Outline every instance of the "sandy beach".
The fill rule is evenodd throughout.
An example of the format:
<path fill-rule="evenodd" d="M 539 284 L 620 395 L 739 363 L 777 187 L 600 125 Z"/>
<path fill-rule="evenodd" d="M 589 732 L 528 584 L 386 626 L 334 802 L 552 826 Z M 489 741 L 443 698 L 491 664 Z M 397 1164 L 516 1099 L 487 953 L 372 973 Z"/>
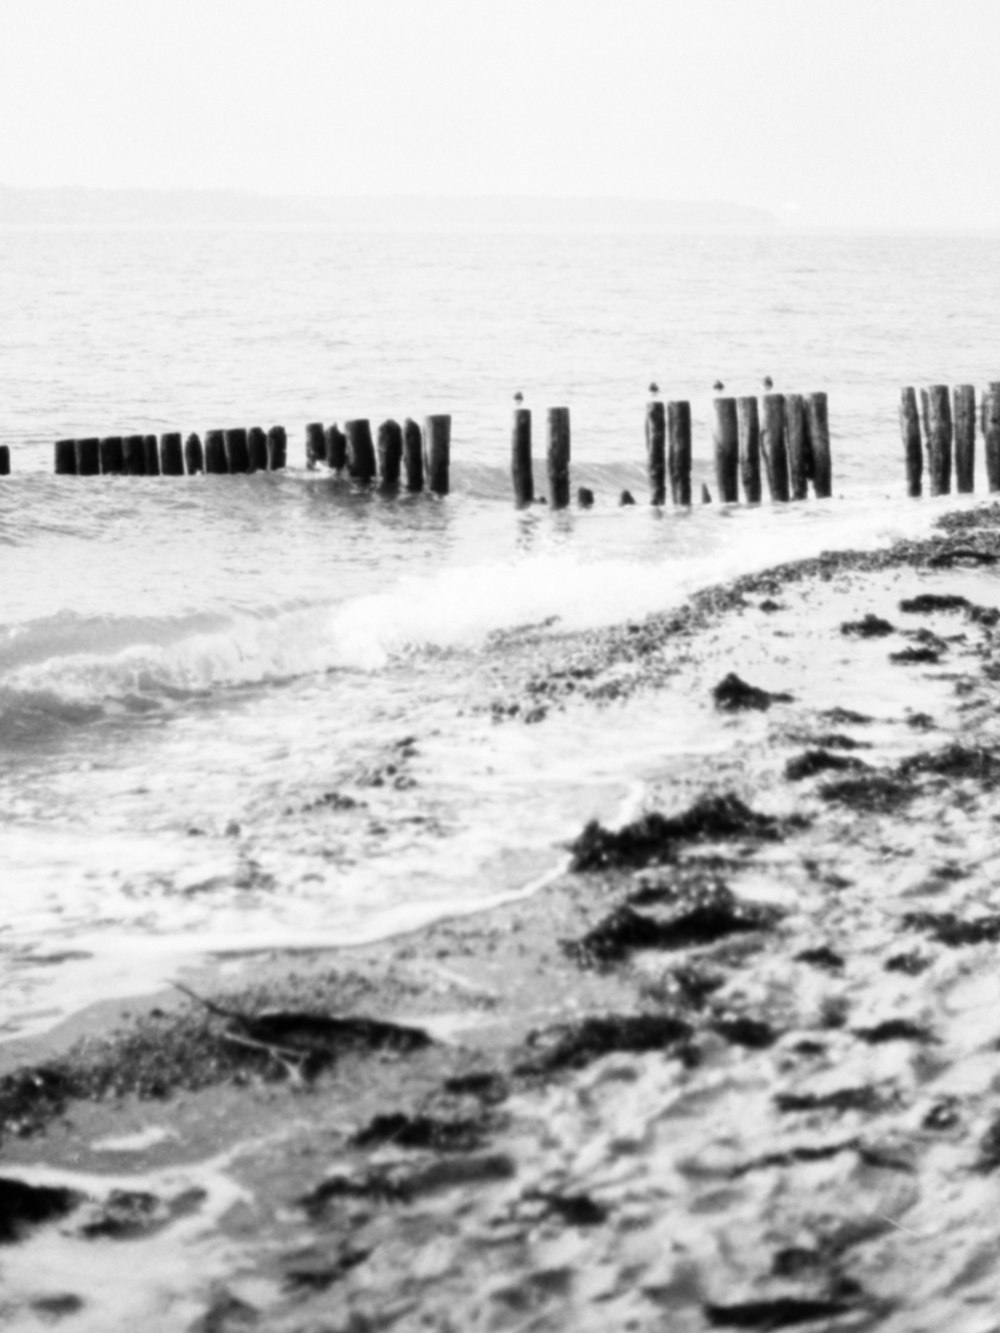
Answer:
<path fill-rule="evenodd" d="M 554 709 L 587 723 L 594 709 L 637 709 L 666 683 L 736 736 L 723 755 L 684 756 L 621 829 L 581 828 L 564 874 L 523 900 L 364 949 L 255 956 L 189 969 L 181 989 L 86 1011 L 42 1037 L 0 1045 L 0 1318 L 11 1329 L 234 1331 L 521 1330 L 889 1329 L 983 1333 L 996 1328 L 996 1171 L 1000 1163 L 1000 916 L 997 839 L 1000 507 L 955 512 L 933 537 L 877 552 L 833 553 L 702 593 L 676 613 L 553 642 L 525 632 L 521 655 L 490 708 L 498 726 L 543 726 Z"/>

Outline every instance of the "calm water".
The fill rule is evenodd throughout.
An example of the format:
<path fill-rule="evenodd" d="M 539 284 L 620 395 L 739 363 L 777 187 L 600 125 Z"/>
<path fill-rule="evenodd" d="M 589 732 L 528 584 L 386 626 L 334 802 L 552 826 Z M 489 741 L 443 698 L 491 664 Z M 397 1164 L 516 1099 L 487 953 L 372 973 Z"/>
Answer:
<path fill-rule="evenodd" d="M 552 719 L 541 727 L 493 726 L 487 707 L 519 665 L 517 642 L 496 633 L 554 618 L 549 635 L 644 614 L 734 571 L 844 543 L 871 543 L 926 526 L 935 506 L 904 501 L 896 413 L 899 384 L 997 380 L 1000 238 L 736 236 L 493 232 L 357 235 L 315 230 L 2 230 L 0 296 L 7 334 L 0 344 L 0 441 L 12 445 L 14 476 L 0 483 L 0 1036 L 38 1029 L 84 1001 L 149 985 L 199 950 L 344 944 L 529 888 L 558 863 L 561 842 L 592 814 L 608 819 L 637 798 L 665 752 L 725 745 L 709 718 L 666 696 L 657 703 L 662 730 L 629 709 Z M 695 481 L 710 479 L 707 410 L 716 376 L 733 392 L 754 392 L 767 372 L 781 388 L 829 392 L 836 499 L 773 510 L 617 508 L 623 485 L 642 497 L 643 408 L 649 379 L 694 405 Z M 66 437 L 276 423 L 288 428 L 290 467 L 285 475 L 167 480 L 53 478 L 51 442 Z M 447 499 L 365 497 L 302 467 L 305 422 L 432 413 L 453 413 L 453 494 Z M 521 388 L 530 407 L 571 406 L 575 483 L 593 486 L 599 501 L 590 512 L 515 514 L 506 469 L 511 394 Z"/>

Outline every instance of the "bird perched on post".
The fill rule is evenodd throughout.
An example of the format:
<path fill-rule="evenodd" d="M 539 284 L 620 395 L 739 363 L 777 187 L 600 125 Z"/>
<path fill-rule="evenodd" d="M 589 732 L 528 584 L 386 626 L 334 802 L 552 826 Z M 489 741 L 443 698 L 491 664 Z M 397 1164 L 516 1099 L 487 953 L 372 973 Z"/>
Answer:
<path fill-rule="evenodd" d="M 722 381 L 717 379 L 713 384 L 712 388 L 716 392 L 720 392 L 724 390 L 725 386 Z"/>

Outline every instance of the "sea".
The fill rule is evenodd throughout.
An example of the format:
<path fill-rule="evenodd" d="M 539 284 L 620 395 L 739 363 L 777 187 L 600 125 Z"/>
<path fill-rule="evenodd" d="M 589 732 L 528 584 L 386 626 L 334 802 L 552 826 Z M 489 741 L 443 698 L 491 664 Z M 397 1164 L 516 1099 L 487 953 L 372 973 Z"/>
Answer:
<path fill-rule="evenodd" d="M 29 226 L 0 228 L 0 442 L 11 446 L 12 475 L 0 479 L 0 1040 L 33 1035 L 93 1003 L 151 991 L 208 959 L 252 958 L 258 950 L 336 950 L 534 891 L 564 864 L 566 844 L 587 818 L 613 822 L 637 807 L 666 760 L 731 744 L 723 729 L 668 688 L 639 706 L 576 704 L 533 725 L 494 706 L 530 670 L 544 674 L 570 636 L 677 606 L 694 590 L 783 560 L 925 532 L 948 501 L 906 499 L 897 412 L 900 386 L 1000 380 L 1000 235 L 761 232 L 699 234 L 586 224 L 573 227 L 399 224 L 361 231 L 332 226 Z M 766 374 L 780 390 L 829 394 L 834 496 L 789 505 L 718 504 L 708 419 L 716 379 L 732 394 L 759 393 Z M 183 478 L 69 477 L 52 474 L 57 438 L 278 425 L 288 430 L 289 466 L 281 473 Z M 452 415 L 449 495 L 361 493 L 328 469 L 306 469 L 305 423 Z M 573 484 L 595 492 L 592 509 L 514 508 L 509 471 L 514 393 L 534 412 L 536 491 L 545 495 L 545 409 L 570 408 Z M 704 481 L 717 501 L 682 510 L 648 503 L 643 419 L 651 385 L 692 405 L 695 500 Z"/>

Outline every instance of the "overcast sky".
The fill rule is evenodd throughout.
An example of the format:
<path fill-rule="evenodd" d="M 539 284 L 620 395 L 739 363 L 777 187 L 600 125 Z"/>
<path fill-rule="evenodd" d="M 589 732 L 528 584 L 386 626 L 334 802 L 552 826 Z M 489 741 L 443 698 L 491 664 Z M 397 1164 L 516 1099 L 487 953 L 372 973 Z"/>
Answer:
<path fill-rule="evenodd" d="M 279 193 L 497 193 L 723 199 L 768 207 L 784 218 L 819 224 L 1000 226 L 1000 0 L 0 0 L 0 184 L 237 188 Z"/>

